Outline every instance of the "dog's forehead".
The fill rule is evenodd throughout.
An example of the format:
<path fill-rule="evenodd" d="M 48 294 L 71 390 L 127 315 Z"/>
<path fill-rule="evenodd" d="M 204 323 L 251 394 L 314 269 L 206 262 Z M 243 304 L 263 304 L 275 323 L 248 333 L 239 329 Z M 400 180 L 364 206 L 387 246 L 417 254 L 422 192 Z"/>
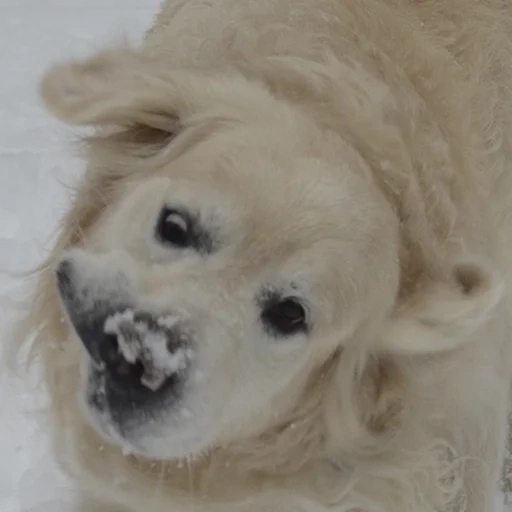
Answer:
<path fill-rule="evenodd" d="M 190 168 L 186 173 L 170 173 L 168 179 L 169 197 L 200 212 L 205 218 L 222 225 L 223 229 L 230 230 L 239 229 L 255 238 L 271 240 L 277 245 L 295 240 L 306 244 L 319 237 L 335 236 L 336 232 L 347 227 L 347 222 L 361 206 L 355 200 L 356 192 L 337 170 L 329 169 L 326 163 L 310 159 L 296 160 L 281 166 L 272 161 L 261 158 L 259 162 L 244 162 L 237 166 L 212 167 L 207 169 Z"/>
<path fill-rule="evenodd" d="M 320 197 L 320 202 L 331 201 L 334 205 L 346 186 L 347 176 L 343 165 L 350 165 L 343 161 L 343 153 L 340 149 L 340 144 L 336 145 L 336 154 L 334 158 L 332 147 L 324 140 L 316 143 L 306 134 L 292 131 L 283 134 L 279 127 L 260 126 L 256 124 L 245 123 L 220 131 L 210 133 L 199 141 L 195 142 L 175 160 L 171 160 L 162 169 L 165 175 L 172 180 L 177 179 L 187 181 L 196 188 L 206 188 L 225 196 L 240 197 L 248 204 L 254 203 L 259 204 L 274 202 L 290 206 L 293 198 L 314 202 Z M 171 149 L 169 155 L 174 155 Z"/>
<path fill-rule="evenodd" d="M 348 169 L 343 169 L 343 163 L 334 163 L 302 153 L 299 147 L 294 152 L 272 148 L 263 148 L 256 146 L 249 148 L 242 148 L 234 146 L 214 154 L 197 155 L 193 153 L 168 166 L 164 175 L 173 183 L 179 184 L 182 193 L 192 195 L 196 193 L 201 197 L 214 197 L 240 211 L 252 211 L 252 215 L 263 217 L 289 213 L 302 216 L 309 211 L 335 211 L 343 208 L 344 202 L 354 188 Z"/>

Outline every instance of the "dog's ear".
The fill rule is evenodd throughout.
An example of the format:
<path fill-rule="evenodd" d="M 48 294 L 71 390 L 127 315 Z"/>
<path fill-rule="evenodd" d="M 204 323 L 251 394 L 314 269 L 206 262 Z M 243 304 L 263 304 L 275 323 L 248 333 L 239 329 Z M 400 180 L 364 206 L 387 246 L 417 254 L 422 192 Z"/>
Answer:
<path fill-rule="evenodd" d="M 149 87 L 147 74 L 134 54 L 120 49 L 103 52 L 82 61 L 70 61 L 56 65 L 47 72 L 41 81 L 40 90 L 41 97 L 47 109 L 58 119 L 69 124 L 80 125 L 126 124 L 141 123 L 154 128 L 164 129 L 173 119 L 172 110 L 164 113 L 161 109 L 161 91 L 154 87 Z"/>
<path fill-rule="evenodd" d="M 384 330 L 381 338 L 382 348 L 393 353 L 400 353 L 406 355 L 427 355 L 455 349 L 465 343 L 475 331 L 484 325 L 500 301 L 503 293 L 503 285 L 496 273 L 486 261 L 459 261 L 452 266 L 452 270 L 445 279 L 431 279 L 421 286 L 398 306 Z"/>
<path fill-rule="evenodd" d="M 173 129 L 177 122 L 205 111 L 220 110 L 229 112 L 250 111 L 257 115 L 259 99 L 269 100 L 271 96 L 263 87 L 248 81 L 238 74 L 217 75 L 184 69 L 170 69 L 167 62 L 143 55 L 126 47 L 101 52 L 85 60 L 69 61 L 55 66 L 48 71 L 41 81 L 40 91 L 44 104 L 55 117 L 67 123 L 77 125 L 142 125 L 158 130 Z"/>

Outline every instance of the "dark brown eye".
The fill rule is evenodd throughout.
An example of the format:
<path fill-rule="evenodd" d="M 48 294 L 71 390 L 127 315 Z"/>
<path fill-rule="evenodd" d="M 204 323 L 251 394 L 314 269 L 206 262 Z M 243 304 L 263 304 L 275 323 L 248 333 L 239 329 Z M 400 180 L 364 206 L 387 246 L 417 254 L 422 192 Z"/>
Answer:
<path fill-rule="evenodd" d="M 183 214 L 174 209 L 164 208 L 160 215 L 156 229 L 159 240 L 163 243 L 171 245 L 180 248 L 187 248 L 191 243 L 189 219 Z"/>
<path fill-rule="evenodd" d="M 274 333 L 281 336 L 290 336 L 306 330 L 306 314 L 304 308 L 297 299 L 292 298 L 288 298 L 266 306 L 262 314 L 262 319 L 266 326 Z"/>

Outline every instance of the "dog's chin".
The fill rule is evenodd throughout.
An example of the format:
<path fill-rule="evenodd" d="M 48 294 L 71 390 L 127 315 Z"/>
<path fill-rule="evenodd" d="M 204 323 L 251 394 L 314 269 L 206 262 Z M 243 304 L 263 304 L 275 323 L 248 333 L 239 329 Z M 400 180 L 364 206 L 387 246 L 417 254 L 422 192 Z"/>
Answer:
<path fill-rule="evenodd" d="M 126 396 L 108 382 L 108 378 L 97 369 L 91 368 L 85 387 L 82 405 L 88 421 L 101 439 L 120 448 L 125 455 L 134 455 L 154 460 L 177 460 L 194 458 L 205 452 L 209 444 L 200 434 L 190 412 L 177 404 L 171 406 L 163 399 L 158 403 L 138 403 L 141 397 Z"/>

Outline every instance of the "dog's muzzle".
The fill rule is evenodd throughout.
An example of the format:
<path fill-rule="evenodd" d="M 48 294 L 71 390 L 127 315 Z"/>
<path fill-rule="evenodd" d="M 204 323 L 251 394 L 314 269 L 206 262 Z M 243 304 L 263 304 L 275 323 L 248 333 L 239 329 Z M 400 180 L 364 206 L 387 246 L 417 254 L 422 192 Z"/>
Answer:
<path fill-rule="evenodd" d="M 127 293 L 117 288 L 115 281 L 108 283 L 108 274 L 101 273 L 104 282 L 98 283 L 96 277 L 91 277 L 90 272 L 82 273 L 71 257 L 61 261 L 56 271 L 58 289 L 69 320 L 90 357 L 95 372 L 107 378 L 111 386 L 130 395 L 136 394 L 142 396 L 173 387 L 188 368 L 193 358 L 192 346 L 180 319 L 172 314 L 157 314 L 135 306 Z"/>

